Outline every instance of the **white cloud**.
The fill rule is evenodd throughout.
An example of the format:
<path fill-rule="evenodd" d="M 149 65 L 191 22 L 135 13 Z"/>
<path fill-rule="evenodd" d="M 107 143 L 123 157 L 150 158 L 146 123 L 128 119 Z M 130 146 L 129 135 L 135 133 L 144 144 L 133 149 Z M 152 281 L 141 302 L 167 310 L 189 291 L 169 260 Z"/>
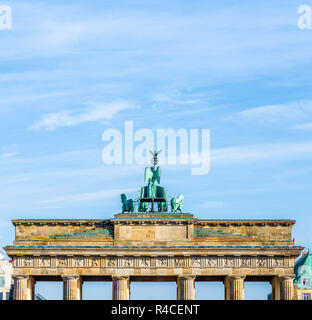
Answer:
<path fill-rule="evenodd" d="M 188 104 L 193 104 L 198 103 L 201 101 L 198 99 L 190 99 L 182 97 L 181 96 L 177 98 L 172 98 L 167 95 L 160 94 L 156 94 L 155 96 L 154 94 L 154 101 L 162 103 L 162 102 L 166 103 L 177 104 L 183 104 L 181 105 Z"/>
<path fill-rule="evenodd" d="M 58 127 L 62 127 L 73 126 L 88 122 L 94 122 L 100 120 L 107 119 L 111 119 L 119 112 L 126 109 L 137 107 L 139 107 L 126 101 L 118 101 L 116 102 L 106 103 L 94 105 L 84 110 L 79 113 L 69 110 L 62 110 L 58 112 L 53 113 L 49 113 L 43 116 L 40 121 L 37 122 L 30 127 L 30 129 L 35 130 L 45 129 L 50 130 L 54 130 Z"/>
<path fill-rule="evenodd" d="M 45 34 L 45 38 L 40 39 L 49 47 L 53 47 L 62 46 L 74 43 L 75 40 L 77 40 L 86 32 L 85 27 L 81 22 L 76 23 L 72 22 L 68 23 L 64 22 L 60 23 L 50 22 L 44 22 L 42 25 Z"/>
<path fill-rule="evenodd" d="M 156 7 L 150 6 L 109 6 L 103 10 L 96 10 L 98 3 L 91 6 L 74 4 L 70 2 L 61 5 L 47 4 L 41 6 L 19 3 L 16 7 L 16 29 L 22 31 L 8 37 L 9 42 L 0 54 L 11 59 L 13 53 L 20 57 L 21 52 L 33 55 L 47 55 L 71 53 L 122 51 L 155 53 L 160 51 L 170 55 L 174 54 L 175 59 L 165 57 L 166 66 L 154 64 L 153 74 L 165 67 L 175 69 L 170 71 L 176 80 L 177 66 L 185 75 L 186 68 L 191 70 L 191 75 L 198 71 L 208 71 L 213 83 L 220 78 L 220 73 L 225 73 L 226 82 L 230 73 L 254 75 L 261 74 L 267 70 L 271 71 L 309 61 L 311 43 L 306 40 L 306 34 L 295 27 L 292 8 L 281 6 L 280 1 L 257 4 L 228 6 L 220 5 L 201 5 L 195 10 L 175 9 L 175 5 L 164 5 L 165 11 L 161 10 L 162 4 Z M 146 63 L 144 70 L 151 65 L 151 59 L 139 59 Z M 181 54 L 190 56 L 186 61 L 180 59 Z M 166 69 L 166 79 L 172 81 L 172 78 Z M 24 28 L 31 24 L 33 28 Z M 90 53 L 86 57 L 90 61 Z M 161 59 L 157 53 L 157 60 Z M 119 65 L 124 69 L 124 64 Z M 283 54 L 287 49 L 287 55 Z M 100 55 L 102 61 L 104 55 Z"/>
<path fill-rule="evenodd" d="M 224 164 L 240 163 L 244 164 L 247 162 L 252 162 L 266 160 L 287 160 L 297 158 L 312 157 L 312 142 L 305 142 L 303 143 L 287 143 L 265 144 L 251 145 L 247 146 L 226 148 L 212 150 L 212 164 L 216 163 L 217 164 L 221 163 Z"/>
<path fill-rule="evenodd" d="M 288 104 L 280 105 L 270 105 L 262 106 L 254 108 L 247 109 L 238 113 L 240 119 L 260 121 L 261 122 L 292 121 L 304 120 L 308 116 L 312 116 L 312 101 L 297 101 Z"/>
<path fill-rule="evenodd" d="M 6 154 L 2 154 L 1 157 L 2 158 L 11 158 L 16 156 L 20 153 L 4 153 Z"/>

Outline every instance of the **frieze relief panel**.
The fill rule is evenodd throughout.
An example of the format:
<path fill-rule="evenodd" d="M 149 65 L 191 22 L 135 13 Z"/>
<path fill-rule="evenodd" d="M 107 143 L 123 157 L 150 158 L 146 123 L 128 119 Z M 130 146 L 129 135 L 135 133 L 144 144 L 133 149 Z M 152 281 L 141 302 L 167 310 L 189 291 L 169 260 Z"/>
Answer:
<path fill-rule="evenodd" d="M 251 264 L 252 259 L 249 257 L 241 257 L 239 258 L 240 260 L 240 267 L 250 267 L 252 266 L 252 262 Z"/>
<path fill-rule="evenodd" d="M 190 256 L 154 256 L 156 257 L 140 256 L 129 257 L 127 256 L 113 256 L 105 257 L 66 256 L 50 257 L 46 256 L 34 257 L 31 256 L 17 257 L 14 260 L 14 267 L 19 268 L 100 268 L 183 268 L 187 267 L 196 268 L 255 268 L 278 268 L 289 267 L 289 259 L 281 256 L 272 257 L 262 256 Z"/>
<path fill-rule="evenodd" d="M 88 263 L 87 267 L 96 268 L 97 268 L 101 267 L 101 259 L 97 257 L 92 257 L 88 259 Z"/>
<path fill-rule="evenodd" d="M 107 268 L 116 268 L 118 267 L 117 262 L 118 262 L 116 257 L 109 257 L 107 261 Z"/>
<path fill-rule="evenodd" d="M 191 257 L 191 267 L 194 268 L 200 268 L 201 266 L 201 257 Z"/>
<path fill-rule="evenodd" d="M 151 258 L 147 257 L 141 257 L 136 259 L 138 259 L 138 267 L 141 268 L 150 268 L 151 266 Z"/>
<path fill-rule="evenodd" d="M 34 258 L 32 257 L 26 257 L 23 259 L 22 266 L 25 267 L 34 267 Z"/>
<path fill-rule="evenodd" d="M 34 258 L 34 267 L 41 268 L 50 268 L 51 266 L 51 257 L 37 257 L 39 258 Z"/>
<path fill-rule="evenodd" d="M 173 265 L 174 263 L 174 267 L 178 268 L 182 268 L 185 267 L 185 261 L 184 257 L 175 257 L 174 260 Z"/>
<path fill-rule="evenodd" d="M 68 261 L 70 259 L 66 257 L 59 257 L 57 260 L 57 268 L 61 268 L 68 267 L 69 265 Z"/>
<path fill-rule="evenodd" d="M 156 260 L 156 268 L 167 268 L 168 266 L 168 257 L 157 257 Z"/>
<path fill-rule="evenodd" d="M 211 267 L 216 268 L 217 266 L 217 257 L 213 257 L 205 258 L 207 257 L 202 257 L 203 262 L 203 266 L 204 268 Z"/>
<path fill-rule="evenodd" d="M 85 263 L 84 263 L 86 260 L 86 264 L 87 266 L 87 262 L 88 262 L 86 258 L 77 256 L 78 257 L 71 257 L 69 261 L 70 261 L 70 267 L 79 268 L 81 268 L 85 266 Z"/>
<path fill-rule="evenodd" d="M 120 258 L 121 260 L 121 267 L 124 268 L 134 268 L 135 266 L 135 258 L 131 257 L 123 257 L 125 258 Z"/>

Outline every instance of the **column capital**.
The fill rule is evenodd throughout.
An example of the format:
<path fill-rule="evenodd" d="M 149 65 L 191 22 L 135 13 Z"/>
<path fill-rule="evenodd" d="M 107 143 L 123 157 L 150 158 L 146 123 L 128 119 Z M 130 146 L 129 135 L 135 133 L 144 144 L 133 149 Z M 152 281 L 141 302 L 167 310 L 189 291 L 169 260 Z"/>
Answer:
<path fill-rule="evenodd" d="M 128 280 L 130 279 L 130 275 L 113 275 L 111 276 L 113 280 Z"/>
<path fill-rule="evenodd" d="M 236 275 L 230 274 L 232 275 L 227 275 L 226 278 L 230 279 L 228 280 L 233 280 L 231 279 L 236 280 L 234 279 L 240 280 L 238 279 L 244 280 L 246 277 L 246 275 Z"/>
<path fill-rule="evenodd" d="M 294 274 L 286 274 L 284 275 L 279 275 L 278 277 L 281 279 L 289 279 L 290 280 L 291 279 L 292 280 L 296 278 L 296 275 Z"/>
<path fill-rule="evenodd" d="M 13 273 L 12 278 L 15 279 L 22 279 L 20 280 L 24 279 L 28 280 L 30 277 L 30 275 L 19 274 L 15 274 L 15 276 Z"/>
<path fill-rule="evenodd" d="M 185 280 L 183 279 L 188 280 L 192 280 L 196 278 L 196 275 L 178 275 L 177 278 L 179 280 Z"/>
<path fill-rule="evenodd" d="M 61 275 L 62 279 L 65 280 L 76 280 L 80 278 L 80 275 L 76 275 L 77 274 L 73 275 Z"/>

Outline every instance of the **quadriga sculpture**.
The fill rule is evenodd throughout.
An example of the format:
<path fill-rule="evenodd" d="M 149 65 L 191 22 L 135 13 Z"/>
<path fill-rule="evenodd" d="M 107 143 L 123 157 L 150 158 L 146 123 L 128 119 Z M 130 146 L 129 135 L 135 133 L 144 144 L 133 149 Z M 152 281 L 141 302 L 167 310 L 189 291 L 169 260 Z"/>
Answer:
<path fill-rule="evenodd" d="M 140 191 L 139 189 L 138 205 L 138 212 L 147 212 L 148 208 L 148 203 L 146 202 L 141 202 L 142 196 L 142 190 Z"/>
<path fill-rule="evenodd" d="M 122 213 L 127 212 L 134 212 L 134 203 L 133 199 L 127 199 L 127 196 L 125 194 L 121 194 L 122 209 Z"/>
<path fill-rule="evenodd" d="M 183 208 L 184 196 L 185 195 L 179 194 L 178 197 L 174 198 L 171 199 L 171 211 L 174 212 L 180 211 L 182 213 Z"/>
<path fill-rule="evenodd" d="M 168 212 L 168 207 L 167 202 L 158 202 L 158 212 Z"/>

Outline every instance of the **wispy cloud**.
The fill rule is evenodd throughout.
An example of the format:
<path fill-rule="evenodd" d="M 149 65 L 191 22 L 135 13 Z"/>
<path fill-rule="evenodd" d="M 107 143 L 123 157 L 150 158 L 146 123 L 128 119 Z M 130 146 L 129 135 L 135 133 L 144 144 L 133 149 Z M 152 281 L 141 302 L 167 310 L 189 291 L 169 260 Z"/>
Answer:
<path fill-rule="evenodd" d="M 307 142 L 303 143 L 287 143 L 265 144 L 251 145 L 239 147 L 224 148 L 220 149 L 216 149 L 212 151 L 212 163 L 220 164 L 218 163 L 227 164 L 235 164 L 240 163 L 245 164 L 251 162 L 269 160 L 287 160 L 297 158 L 312 157 L 312 142 Z"/>
<path fill-rule="evenodd" d="M 138 188 L 129 188 L 127 189 L 115 189 L 103 190 L 95 192 L 86 193 L 82 193 L 70 195 L 65 196 L 43 201 L 40 203 L 46 203 L 44 204 L 51 203 L 61 202 L 84 201 L 91 201 L 111 198 L 119 195 L 123 193 L 132 192 L 134 192 L 138 190 Z"/>
<path fill-rule="evenodd" d="M 189 104 L 194 104 L 200 102 L 200 100 L 198 99 L 192 99 L 180 97 L 181 98 L 173 98 L 167 95 L 160 94 L 156 94 L 155 96 L 154 94 L 154 101 L 157 102 L 161 102 L 173 104 L 182 104 L 180 105 Z"/>
<path fill-rule="evenodd" d="M 4 158 L 3 159 L 7 158 L 11 158 L 16 156 L 20 154 L 18 153 L 5 153 L 1 155 L 0 158 Z"/>
<path fill-rule="evenodd" d="M 247 109 L 237 113 L 237 114 L 240 119 L 251 120 L 262 122 L 290 121 L 294 121 L 303 120 L 308 116 L 312 116 L 312 101 L 298 101 L 287 104 L 273 105 L 269 105 L 263 106 Z"/>
<path fill-rule="evenodd" d="M 308 122 L 310 123 L 305 123 L 293 126 L 292 128 L 294 129 L 303 130 L 312 130 L 312 122 Z"/>
<path fill-rule="evenodd" d="M 120 111 L 132 108 L 139 107 L 134 104 L 127 101 L 117 101 L 115 102 L 99 104 L 94 105 L 79 112 L 75 112 L 71 110 L 62 110 L 58 112 L 50 113 L 45 115 L 37 122 L 33 124 L 30 128 L 32 130 L 39 130 L 41 129 L 54 130 L 59 127 L 64 127 L 73 126 L 88 122 L 93 122 L 105 119 L 111 119 Z"/>

